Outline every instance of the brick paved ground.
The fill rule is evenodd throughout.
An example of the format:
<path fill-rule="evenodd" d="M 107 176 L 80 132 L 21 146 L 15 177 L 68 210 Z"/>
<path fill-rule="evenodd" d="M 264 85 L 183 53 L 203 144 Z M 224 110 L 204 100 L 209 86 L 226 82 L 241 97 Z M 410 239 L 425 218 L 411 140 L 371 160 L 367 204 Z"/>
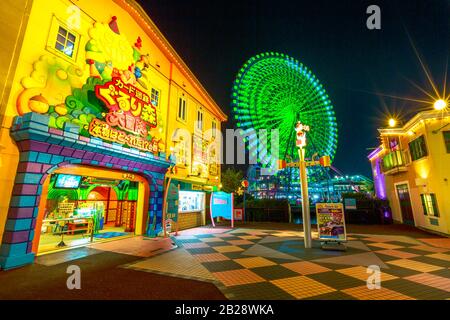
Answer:
<path fill-rule="evenodd" d="M 183 231 L 176 238 L 152 240 L 140 237 L 116 241 L 39 257 L 34 265 L 11 271 L 0 271 L 0 299 L 225 299 L 253 300 L 276 299 L 394 299 L 399 300 L 422 299 L 450 299 L 450 239 L 429 234 L 416 229 L 396 226 L 370 226 L 368 234 L 362 226 L 349 226 L 347 251 L 325 251 L 320 248 L 320 243 L 315 239 L 312 249 L 305 249 L 298 226 L 274 224 L 253 225 L 247 224 L 234 229 L 205 227 Z M 69 264 L 78 264 L 82 270 L 82 291 L 70 291 L 65 288 L 66 269 Z M 381 288 L 372 290 L 367 289 L 367 267 L 372 265 L 379 266 L 381 271 Z"/>
<path fill-rule="evenodd" d="M 361 299 L 369 300 L 390 299 L 400 300 L 423 299 L 450 299 L 450 239 L 427 234 L 414 229 L 411 236 L 406 232 L 383 232 L 386 234 L 369 234 L 351 233 L 347 245 L 347 251 L 325 251 L 320 248 L 320 243 L 315 239 L 312 249 L 305 249 L 302 239 L 302 233 L 291 228 L 287 230 L 273 230 L 261 229 L 260 225 L 258 229 L 240 228 L 233 230 L 223 230 L 219 233 L 213 234 L 202 232 L 202 228 L 197 229 L 173 238 L 180 248 L 179 254 L 190 260 L 190 277 L 214 283 L 228 299 Z M 178 265 L 171 267 L 172 256 L 163 254 L 156 259 L 151 257 L 139 265 L 129 264 L 127 268 L 150 272 L 161 271 L 160 264 L 167 265 L 163 274 L 177 276 Z M 379 266 L 381 273 L 381 289 L 369 290 L 367 284 L 368 277 L 367 268 L 372 265 Z M 204 267 L 198 268 L 194 271 L 193 264 Z M 185 278 L 187 271 L 182 267 Z"/>

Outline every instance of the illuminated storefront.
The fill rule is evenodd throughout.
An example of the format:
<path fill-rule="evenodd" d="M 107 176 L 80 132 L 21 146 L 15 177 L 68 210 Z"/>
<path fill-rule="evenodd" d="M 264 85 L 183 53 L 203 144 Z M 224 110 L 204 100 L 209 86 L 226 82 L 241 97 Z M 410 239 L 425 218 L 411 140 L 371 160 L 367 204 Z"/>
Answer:
<path fill-rule="evenodd" d="M 8 269 L 33 262 L 35 255 L 63 245 L 81 244 L 111 237 L 143 234 L 153 236 L 161 233 L 164 218 L 162 213 L 163 203 L 164 179 L 169 168 L 185 161 L 181 174 L 173 173 L 173 177 L 192 185 L 191 176 L 200 177 L 202 188 L 211 189 L 220 185 L 220 169 L 217 163 L 211 165 L 206 162 L 212 155 L 208 150 L 200 159 L 189 151 L 195 143 L 204 152 L 215 140 L 204 132 L 213 127 L 218 129 L 226 117 L 139 5 L 130 0 L 77 1 L 75 5 L 69 0 L 36 0 L 29 2 L 18 0 L 15 13 L 8 12 L 11 28 L 19 35 L 15 38 L 7 38 L 13 50 L 2 53 L 12 67 L 3 87 L 7 100 L 1 107 L 0 162 L 0 232 L 1 239 L 0 268 Z M 192 139 L 186 139 L 184 145 L 186 153 L 180 147 L 175 151 L 174 133 L 178 129 L 186 130 Z M 175 118 L 180 102 L 184 101 L 179 117 Z M 195 128 L 195 119 L 202 123 Z M 195 208 L 204 211 L 204 206 Z"/>

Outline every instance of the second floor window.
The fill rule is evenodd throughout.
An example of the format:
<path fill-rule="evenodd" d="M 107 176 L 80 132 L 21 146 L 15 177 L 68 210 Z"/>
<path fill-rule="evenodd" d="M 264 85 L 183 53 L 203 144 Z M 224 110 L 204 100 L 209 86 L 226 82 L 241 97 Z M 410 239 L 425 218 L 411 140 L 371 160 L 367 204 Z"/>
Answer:
<path fill-rule="evenodd" d="M 203 112 L 200 110 L 197 111 L 197 116 L 196 129 L 201 130 L 203 130 Z"/>
<path fill-rule="evenodd" d="M 213 121 L 212 124 L 212 137 L 215 138 L 216 136 L 217 125 L 216 121 Z"/>
<path fill-rule="evenodd" d="M 56 49 L 61 52 L 67 56 L 72 58 L 74 53 L 75 47 L 76 37 L 75 35 L 64 28 L 60 26 L 59 27 L 57 37 L 56 36 L 55 49 Z"/>
<path fill-rule="evenodd" d="M 446 152 L 449 153 L 450 153 L 450 131 L 444 131 L 443 134 L 445 144 L 446 148 Z"/>
<path fill-rule="evenodd" d="M 182 97 L 180 97 L 179 100 L 178 113 L 177 115 L 179 120 L 180 120 L 184 122 L 186 121 L 186 99 Z"/>
<path fill-rule="evenodd" d="M 154 106 L 157 107 L 159 104 L 160 93 L 158 89 L 152 88 L 151 91 L 151 101 Z"/>
<path fill-rule="evenodd" d="M 418 160 L 428 155 L 428 153 L 425 141 L 425 137 L 423 135 L 409 143 L 409 148 L 411 156 L 412 161 Z"/>

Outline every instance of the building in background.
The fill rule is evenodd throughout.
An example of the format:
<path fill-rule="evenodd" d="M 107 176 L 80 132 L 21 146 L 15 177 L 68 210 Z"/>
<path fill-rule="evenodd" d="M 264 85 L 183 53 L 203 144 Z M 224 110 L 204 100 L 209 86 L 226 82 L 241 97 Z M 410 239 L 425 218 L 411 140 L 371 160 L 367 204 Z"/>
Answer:
<path fill-rule="evenodd" d="M 380 198 L 389 200 L 394 220 L 398 222 L 412 225 L 429 230 L 445 234 L 450 234 L 450 187 L 449 183 L 450 175 L 450 113 L 446 111 L 433 110 L 418 113 L 401 127 L 385 128 L 379 129 L 381 144 L 377 149 L 370 153 L 368 157 L 372 167 L 376 195 Z"/>
<path fill-rule="evenodd" d="M 215 138 L 226 116 L 140 6 L 133 0 L 52 0 L 16 0 L 13 6 L 1 6 L 2 18 L 9 29 L 3 30 L 1 59 L 0 150 L 0 267 L 7 269 L 33 262 L 35 255 L 49 250 L 122 236 L 143 234 L 156 235 L 162 230 L 163 185 L 168 168 L 175 165 L 169 174 L 180 189 L 180 223 L 184 228 L 204 223 L 206 192 L 220 186 L 220 167 L 216 159 L 221 140 Z"/>
<path fill-rule="evenodd" d="M 259 166 L 253 165 L 249 167 L 247 174 L 249 182 L 248 192 L 257 199 L 288 199 L 291 204 L 299 204 L 301 197 L 299 173 L 297 168 L 288 168 L 281 170 L 275 175 L 261 175 Z M 326 177 L 326 175 L 321 175 L 320 178 L 311 177 L 308 187 L 309 195 L 313 203 L 318 202 L 340 202 L 344 193 L 364 193 L 371 194 L 373 189 L 373 185 L 372 181 L 363 175 Z"/>

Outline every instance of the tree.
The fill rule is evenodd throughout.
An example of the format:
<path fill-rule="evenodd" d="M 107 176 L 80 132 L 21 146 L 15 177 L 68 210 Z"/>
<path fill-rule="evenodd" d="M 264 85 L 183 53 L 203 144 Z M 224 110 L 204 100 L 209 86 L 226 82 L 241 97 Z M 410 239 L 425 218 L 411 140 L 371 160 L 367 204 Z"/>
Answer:
<path fill-rule="evenodd" d="M 236 170 L 232 168 L 228 168 L 223 172 L 222 173 L 221 179 L 222 185 L 222 189 L 223 191 L 228 193 L 235 192 L 239 187 L 240 186 L 244 176 L 242 171 Z"/>

